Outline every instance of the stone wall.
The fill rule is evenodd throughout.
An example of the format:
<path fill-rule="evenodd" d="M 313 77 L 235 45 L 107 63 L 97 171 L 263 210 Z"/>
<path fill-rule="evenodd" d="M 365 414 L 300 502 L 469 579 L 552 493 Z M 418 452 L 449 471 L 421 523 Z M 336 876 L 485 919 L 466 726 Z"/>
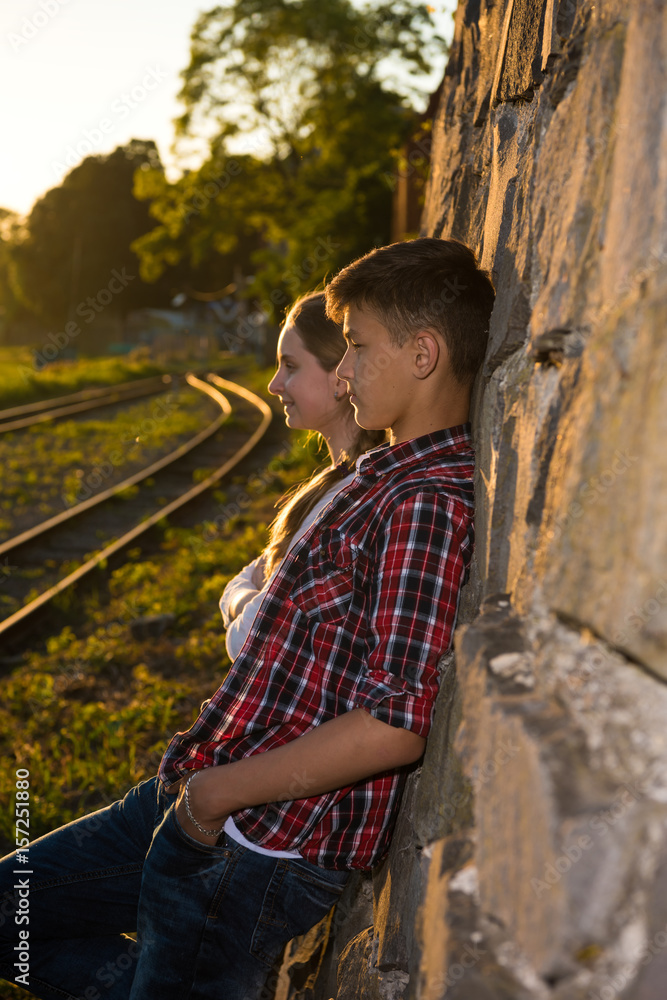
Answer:
<path fill-rule="evenodd" d="M 421 772 L 411 779 L 390 857 L 372 879 L 358 879 L 347 891 L 328 939 L 320 926 L 306 949 L 309 958 L 284 969 L 277 996 L 393 1000 L 651 1000 L 667 996 L 667 295 L 667 3 L 663 0 L 461 0 L 441 101 L 434 125 L 431 180 L 423 220 L 424 234 L 457 237 L 476 249 L 498 288 L 488 355 L 474 405 L 479 465 L 476 563 L 453 656 L 446 658 L 435 724 Z"/>

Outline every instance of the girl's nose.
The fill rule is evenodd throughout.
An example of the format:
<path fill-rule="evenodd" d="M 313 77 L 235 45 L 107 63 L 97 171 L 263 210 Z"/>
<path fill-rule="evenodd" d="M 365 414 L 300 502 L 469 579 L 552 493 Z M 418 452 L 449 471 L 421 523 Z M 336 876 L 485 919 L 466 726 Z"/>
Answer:
<path fill-rule="evenodd" d="M 268 390 L 271 394 L 275 395 L 279 395 L 282 391 L 283 387 L 283 380 L 280 374 L 280 368 L 275 374 L 270 382 L 268 386 Z"/>

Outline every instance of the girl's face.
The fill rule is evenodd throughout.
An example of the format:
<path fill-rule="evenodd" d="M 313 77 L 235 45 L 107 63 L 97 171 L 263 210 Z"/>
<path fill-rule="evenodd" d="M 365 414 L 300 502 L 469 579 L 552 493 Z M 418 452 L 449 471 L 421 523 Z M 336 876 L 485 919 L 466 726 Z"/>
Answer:
<path fill-rule="evenodd" d="M 346 407 L 335 399 L 334 394 L 337 388 L 340 396 L 345 395 L 345 386 L 337 377 L 335 371 L 327 372 L 314 355 L 307 350 L 295 326 L 291 324 L 284 326 L 279 338 L 277 356 L 277 370 L 268 387 L 269 393 L 279 396 L 283 405 L 287 424 L 291 428 L 317 431 L 325 436 L 341 418 Z"/>

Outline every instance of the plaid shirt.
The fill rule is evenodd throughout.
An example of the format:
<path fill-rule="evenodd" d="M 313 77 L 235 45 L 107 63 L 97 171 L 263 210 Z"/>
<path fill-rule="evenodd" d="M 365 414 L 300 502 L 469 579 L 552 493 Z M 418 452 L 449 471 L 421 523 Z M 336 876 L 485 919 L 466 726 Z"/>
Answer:
<path fill-rule="evenodd" d="M 438 687 L 438 658 L 450 645 L 460 591 L 473 548 L 473 453 L 467 424 L 392 446 L 381 446 L 359 460 L 357 477 L 336 495 L 283 562 L 269 588 L 244 645 L 225 680 L 188 732 L 174 736 L 161 762 L 159 776 L 168 785 L 193 769 L 229 763 L 285 744 L 327 720 L 360 707 L 384 722 L 427 737 Z M 308 797 L 308 777 L 295 775 L 286 801 L 251 807 L 234 814 L 236 826 L 250 841 L 270 849 L 299 851 L 304 858 L 327 869 L 368 869 L 386 852 L 397 812 L 406 769 L 384 773 L 329 793 Z"/>

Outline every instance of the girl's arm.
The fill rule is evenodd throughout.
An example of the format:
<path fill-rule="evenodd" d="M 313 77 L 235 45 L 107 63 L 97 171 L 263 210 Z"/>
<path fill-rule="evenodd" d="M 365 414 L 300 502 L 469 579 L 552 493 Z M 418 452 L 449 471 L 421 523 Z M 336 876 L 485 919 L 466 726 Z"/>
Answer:
<path fill-rule="evenodd" d="M 241 570 L 226 586 L 220 599 L 219 605 L 225 627 L 229 627 L 230 623 L 238 616 L 247 602 L 261 589 L 256 584 L 255 572 L 259 567 L 263 567 L 264 556 L 262 554 Z"/>

